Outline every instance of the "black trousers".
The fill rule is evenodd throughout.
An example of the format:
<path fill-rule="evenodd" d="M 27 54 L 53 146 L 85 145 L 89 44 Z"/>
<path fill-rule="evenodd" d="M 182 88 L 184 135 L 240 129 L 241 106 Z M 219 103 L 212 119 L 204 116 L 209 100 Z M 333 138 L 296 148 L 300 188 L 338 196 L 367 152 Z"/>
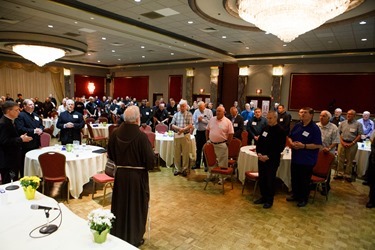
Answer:
<path fill-rule="evenodd" d="M 202 151 L 203 147 L 207 140 L 206 139 L 206 134 L 205 136 L 206 131 L 198 131 L 197 129 L 195 137 L 196 145 L 196 167 L 200 167 L 200 165 L 202 158 Z M 204 155 L 203 153 L 203 160 L 205 168 L 207 168 Z"/>
<path fill-rule="evenodd" d="M 259 182 L 260 191 L 262 196 L 262 199 L 267 203 L 273 204 L 274 197 L 275 193 L 276 173 L 278 168 L 278 163 L 268 161 L 264 162 L 258 160 Z"/>
<path fill-rule="evenodd" d="M 367 176 L 370 187 L 369 198 L 369 202 L 375 204 L 375 145 L 372 145 L 371 147 L 371 151 L 369 164 L 367 172 L 368 174 L 368 176 Z"/>
<path fill-rule="evenodd" d="M 314 166 L 308 165 L 296 164 L 292 163 L 291 166 L 291 179 L 293 195 L 296 200 L 300 202 L 303 201 L 308 201 L 308 199 L 310 191 L 310 184 L 311 180 L 312 172 Z"/>

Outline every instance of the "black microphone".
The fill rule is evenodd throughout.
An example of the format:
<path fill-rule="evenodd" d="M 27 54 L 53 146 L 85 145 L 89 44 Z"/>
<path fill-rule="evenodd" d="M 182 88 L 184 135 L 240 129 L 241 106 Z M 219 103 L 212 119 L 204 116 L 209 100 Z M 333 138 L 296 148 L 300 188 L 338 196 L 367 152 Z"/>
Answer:
<path fill-rule="evenodd" d="M 30 208 L 34 210 L 42 209 L 45 210 L 52 210 L 50 209 L 55 210 L 60 210 L 57 208 L 55 208 L 43 206 L 35 204 L 32 204 Z"/>

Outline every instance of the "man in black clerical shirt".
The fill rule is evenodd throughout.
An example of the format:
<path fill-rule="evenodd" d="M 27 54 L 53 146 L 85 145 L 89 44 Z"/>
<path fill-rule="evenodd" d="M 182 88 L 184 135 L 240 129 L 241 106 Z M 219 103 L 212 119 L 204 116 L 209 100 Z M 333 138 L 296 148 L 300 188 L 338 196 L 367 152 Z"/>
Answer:
<path fill-rule="evenodd" d="M 281 127 L 277 122 L 277 113 L 274 111 L 268 111 L 267 117 L 268 125 L 264 129 L 258 139 L 256 150 L 258 157 L 259 184 L 262 197 L 254 202 L 256 204 L 264 204 L 263 207 L 267 209 L 272 207 L 275 193 L 275 189 L 276 173 L 280 163 L 280 154 L 283 150 L 286 142 L 286 137 Z"/>

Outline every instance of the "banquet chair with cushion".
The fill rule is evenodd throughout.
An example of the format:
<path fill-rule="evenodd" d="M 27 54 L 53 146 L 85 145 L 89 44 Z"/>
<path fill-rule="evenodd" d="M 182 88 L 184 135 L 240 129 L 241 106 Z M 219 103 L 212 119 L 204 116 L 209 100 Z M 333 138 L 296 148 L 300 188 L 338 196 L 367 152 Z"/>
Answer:
<path fill-rule="evenodd" d="M 39 154 L 38 160 L 42 171 L 43 179 L 42 193 L 44 194 L 44 191 L 46 182 L 57 183 L 57 182 L 61 182 L 66 183 L 67 193 L 67 203 L 69 203 L 69 180 L 66 174 L 65 167 L 66 169 L 66 159 L 65 155 L 60 153 L 54 152 L 47 152 L 40 155 Z"/>
<path fill-rule="evenodd" d="M 145 132 L 146 136 L 147 134 L 148 139 L 150 142 L 152 146 L 154 153 L 154 154 L 157 159 L 157 170 L 160 170 L 160 156 L 158 151 L 156 150 L 155 149 L 155 145 L 156 135 L 155 133 L 151 131 L 152 132 Z"/>
<path fill-rule="evenodd" d="M 241 142 L 242 146 L 247 146 L 248 144 L 248 133 L 245 129 L 243 132 L 242 130 L 241 136 L 242 140 Z"/>
<path fill-rule="evenodd" d="M 214 145 L 210 143 L 206 143 L 203 148 L 203 152 L 205 156 L 206 162 L 210 172 L 213 175 L 219 175 L 219 176 L 222 180 L 222 187 L 223 195 L 225 191 L 224 188 L 224 184 L 225 176 L 227 177 L 229 176 L 231 181 L 232 187 L 233 190 L 233 169 L 232 167 L 224 166 L 218 166 L 216 155 L 214 149 Z M 206 184 L 204 188 L 205 191 L 207 186 L 210 180 L 208 177 L 206 180 Z M 215 181 L 212 182 L 215 184 Z"/>
<path fill-rule="evenodd" d="M 50 146 L 51 136 L 50 134 L 43 132 L 40 136 L 41 147 L 46 147 Z"/>
<path fill-rule="evenodd" d="M 95 123 L 95 119 L 91 117 L 89 117 L 85 119 L 85 122 L 86 124 Z"/>
<path fill-rule="evenodd" d="M 255 198 L 255 194 L 256 192 L 257 186 L 259 179 L 259 173 L 254 171 L 246 171 L 245 174 L 245 180 L 243 184 L 242 190 L 242 194 L 243 194 L 245 187 L 247 183 L 252 181 L 255 182 L 254 187 L 253 194 L 253 198 Z"/>
<path fill-rule="evenodd" d="M 228 147 L 228 166 L 233 168 L 234 172 L 235 170 L 237 165 L 237 161 L 241 147 L 242 143 L 238 138 L 233 138 L 230 142 L 229 146 Z"/>
<path fill-rule="evenodd" d="M 159 133 L 164 133 L 168 131 L 168 127 L 167 125 L 163 123 L 160 123 L 155 126 L 155 131 L 157 131 Z"/>
<path fill-rule="evenodd" d="M 152 130 L 151 126 L 144 124 L 143 124 L 139 127 L 140 131 L 145 132 L 152 132 Z"/>
<path fill-rule="evenodd" d="M 95 136 L 93 130 L 93 129 L 89 123 L 86 124 L 86 125 L 89 132 L 88 144 L 92 145 L 94 144 L 98 145 L 98 144 L 105 148 L 106 146 L 107 138 L 103 136 Z"/>
<path fill-rule="evenodd" d="M 109 176 L 103 172 L 104 173 L 99 173 L 95 174 L 92 178 L 93 182 L 93 188 L 92 199 L 94 199 L 94 195 L 96 191 L 96 187 L 95 189 L 96 183 L 104 184 L 104 191 L 102 203 L 102 206 L 106 205 L 105 204 L 106 191 L 109 186 L 113 189 L 114 177 Z"/>
<path fill-rule="evenodd" d="M 53 135 L 54 127 L 53 123 L 49 128 L 44 128 L 43 132 L 46 133 L 50 134 L 51 138 Z"/>
<path fill-rule="evenodd" d="M 103 122 L 108 123 L 108 118 L 104 117 L 102 117 L 102 116 L 98 118 L 98 122 L 101 123 L 105 123 Z"/>
<path fill-rule="evenodd" d="M 48 113 L 48 117 L 52 119 L 54 119 L 58 117 L 58 112 L 54 111 L 52 111 Z"/>
<path fill-rule="evenodd" d="M 321 150 L 318 155 L 318 159 L 316 164 L 313 169 L 313 173 L 311 179 L 311 184 L 315 185 L 315 190 L 312 203 L 314 203 L 315 197 L 317 190 L 320 186 L 321 189 L 323 183 L 327 184 L 328 180 L 329 176 L 330 178 L 331 165 L 335 158 L 335 155 L 329 152 L 325 152 Z M 328 201 L 328 193 L 326 188 L 324 188 L 323 191 L 326 197 L 326 201 Z"/>

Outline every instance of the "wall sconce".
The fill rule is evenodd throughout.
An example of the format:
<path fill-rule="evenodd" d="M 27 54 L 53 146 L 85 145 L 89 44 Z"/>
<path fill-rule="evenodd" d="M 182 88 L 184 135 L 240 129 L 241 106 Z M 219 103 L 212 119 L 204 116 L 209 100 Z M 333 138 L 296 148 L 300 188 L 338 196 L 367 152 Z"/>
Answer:
<path fill-rule="evenodd" d="M 65 68 L 63 69 L 64 75 L 65 76 L 70 76 L 71 74 L 71 73 L 70 69 Z"/>
<path fill-rule="evenodd" d="M 95 86 L 93 82 L 89 82 L 88 85 L 88 87 L 87 87 L 90 94 L 93 94 L 95 89 Z"/>
<path fill-rule="evenodd" d="M 282 76 L 283 74 L 283 66 L 285 65 L 276 65 L 278 66 L 273 66 L 273 76 Z"/>
<path fill-rule="evenodd" d="M 204 89 L 202 88 L 199 90 L 201 94 L 204 93 Z"/>
<path fill-rule="evenodd" d="M 211 72 L 211 76 L 210 74 L 211 78 L 214 77 L 218 77 L 219 75 L 219 67 L 217 66 L 212 66 L 211 68 L 210 66 Z"/>
<path fill-rule="evenodd" d="M 250 72 L 249 67 L 250 66 L 243 66 L 239 68 L 239 76 L 248 76 Z"/>
<path fill-rule="evenodd" d="M 256 89 L 256 94 L 258 95 L 262 94 L 262 89 Z"/>
<path fill-rule="evenodd" d="M 186 76 L 189 77 L 194 77 L 195 71 L 195 69 L 193 68 L 186 68 Z"/>

